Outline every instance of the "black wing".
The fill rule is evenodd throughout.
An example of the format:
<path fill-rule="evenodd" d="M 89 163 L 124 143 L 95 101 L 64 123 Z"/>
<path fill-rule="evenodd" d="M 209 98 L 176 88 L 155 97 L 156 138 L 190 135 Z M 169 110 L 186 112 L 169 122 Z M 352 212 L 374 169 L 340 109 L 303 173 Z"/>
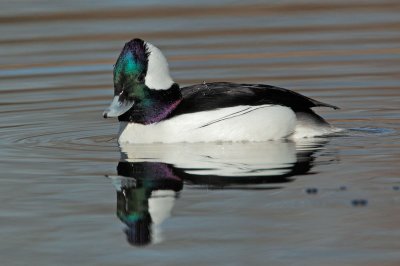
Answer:
<path fill-rule="evenodd" d="M 247 105 L 254 106 L 267 104 L 282 105 L 292 108 L 296 112 L 309 112 L 310 108 L 319 106 L 324 107 L 329 107 L 334 109 L 338 109 L 338 107 L 314 100 L 295 92 L 285 89 L 268 85 L 258 84 L 238 84 L 226 82 L 216 82 L 214 83 L 207 83 L 188 86 L 181 89 L 183 100 L 171 114 L 173 116 L 189 113 L 198 112 L 241 105 Z"/>

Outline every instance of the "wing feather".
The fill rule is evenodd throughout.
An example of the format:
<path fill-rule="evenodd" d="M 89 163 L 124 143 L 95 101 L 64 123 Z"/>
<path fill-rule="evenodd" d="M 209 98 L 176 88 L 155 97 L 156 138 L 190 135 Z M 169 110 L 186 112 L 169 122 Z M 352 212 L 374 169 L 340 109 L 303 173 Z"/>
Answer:
<path fill-rule="evenodd" d="M 307 112 L 313 107 L 326 107 L 338 109 L 338 107 L 318 101 L 289 90 L 273 86 L 260 84 L 240 84 L 225 82 L 216 82 L 214 83 L 206 83 L 189 86 L 181 89 L 183 100 L 177 108 L 173 112 L 171 116 L 181 115 L 181 114 L 205 111 L 214 110 L 216 109 L 241 105 L 248 105 L 253 106 L 269 104 L 288 106 L 296 112 Z"/>

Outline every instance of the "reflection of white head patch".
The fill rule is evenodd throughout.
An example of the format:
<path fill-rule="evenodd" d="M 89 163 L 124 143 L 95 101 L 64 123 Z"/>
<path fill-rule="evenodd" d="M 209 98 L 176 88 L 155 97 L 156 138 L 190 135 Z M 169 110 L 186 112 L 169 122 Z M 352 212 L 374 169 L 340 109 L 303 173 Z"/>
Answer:
<path fill-rule="evenodd" d="M 145 85 L 151 89 L 160 90 L 169 89 L 174 82 L 170 76 L 169 71 L 168 64 L 166 59 L 162 53 L 158 48 L 151 44 L 146 42 L 146 45 L 149 52 L 148 61 L 147 73 L 145 79 Z"/>

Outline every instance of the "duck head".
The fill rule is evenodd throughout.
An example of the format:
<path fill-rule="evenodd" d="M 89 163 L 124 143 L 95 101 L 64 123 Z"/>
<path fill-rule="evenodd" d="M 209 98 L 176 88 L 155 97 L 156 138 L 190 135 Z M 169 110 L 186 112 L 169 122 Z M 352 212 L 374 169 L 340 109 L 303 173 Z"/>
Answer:
<path fill-rule="evenodd" d="M 114 89 L 114 97 L 110 106 L 103 113 L 103 118 L 114 117 L 119 117 L 126 113 L 138 105 L 140 110 L 147 111 L 142 106 L 150 106 L 151 101 L 150 96 L 156 91 L 168 90 L 175 85 L 169 73 L 168 64 L 164 56 L 157 47 L 140 39 L 133 39 L 125 44 L 120 54 L 114 67 L 113 75 Z M 146 100 L 148 102 L 143 104 Z"/>

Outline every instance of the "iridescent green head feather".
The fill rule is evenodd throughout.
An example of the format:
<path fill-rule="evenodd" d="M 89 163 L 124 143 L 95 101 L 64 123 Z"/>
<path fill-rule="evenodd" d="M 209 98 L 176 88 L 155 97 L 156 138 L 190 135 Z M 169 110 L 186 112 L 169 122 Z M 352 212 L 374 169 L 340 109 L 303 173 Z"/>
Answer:
<path fill-rule="evenodd" d="M 114 67 L 114 95 L 120 95 L 122 91 L 126 97 L 130 98 L 135 96 L 135 93 L 139 92 L 145 85 L 145 77 L 147 72 L 149 51 L 148 53 L 145 41 L 138 39 L 134 39 L 127 43 L 126 43 L 118 58 L 116 63 Z"/>

